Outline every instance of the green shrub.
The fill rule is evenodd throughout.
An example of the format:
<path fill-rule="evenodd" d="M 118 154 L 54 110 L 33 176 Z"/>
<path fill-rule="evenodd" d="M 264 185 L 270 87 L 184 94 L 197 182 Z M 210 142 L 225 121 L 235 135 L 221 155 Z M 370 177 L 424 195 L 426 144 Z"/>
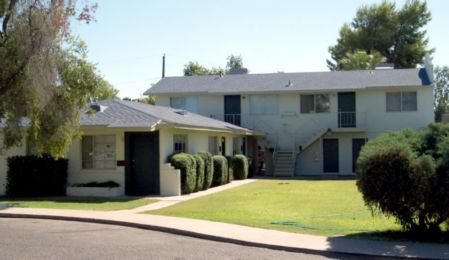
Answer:
<path fill-rule="evenodd" d="M 204 186 L 205 172 L 205 163 L 201 156 L 197 155 L 193 155 L 196 161 L 196 186 L 194 192 L 202 190 Z"/>
<path fill-rule="evenodd" d="M 233 173 L 233 166 L 232 168 L 233 157 L 231 156 L 225 156 L 225 157 L 227 161 L 228 171 L 227 169 L 226 183 L 230 183 L 234 178 Z"/>
<path fill-rule="evenodd" d="M 196 154 L 201 157 L 203 160 L 205 164 L 205 171 L 204 184 L 202 189 L 205 190 L 206 190 L 212 186 L 212 182 L 214 169 L 213 162 L 213 156 L 208 152 L 200 152 Z"/>
<path fill-rule="evenodd" d="M 248 165 L 248 161 L 245 155 L 237 154 L 239 155 L 235 155 L 232 161 L 232 163 L 233 175 L 234 179 L 241 180 L 246 179 L 248 176 L 248 171 L 249 169 Z"/>
<path fill-rule="evenodd" d="M 411 231 L 425 235 L 433 235 L 440 232 L 440 225 L 449 219 L 449 127 L 438 124 L 432 124 L 426 130 L 419 132 L 407 130 L 382 135 L 366 144 L 362 149 L 356 164 L 357 180 L 358 189 L 362 192 L 365 203 L 373 210 L 378 210 L 387 215 L 395 217 L 405 230 Z"/>
<path fill-rule="evenodd" d="M 8 166 L 7 175 L 6 194 L 10 196 L 24 196 L 28 197 L 43 196 L 58 196 L 65 195 L 66 189 L 68 159 L 57 159 L 47 156 L 37 157 L 39 156 L 14 156 L 8 158 L 7 161 Z"/>
<path fill-rule="evenodd" d="M 227 181 L 227 174 L 228 170 L 227 159 L 223 156 L 219 155 L 215 155 L 214 157 L 213 155 L 213 164 L 214 168 L 212 186 L 217 186 L 225 184 Z"/>
<path fill-rule="evenodd" d="M 170 159 L 170 162 L 173 167 L 181 171 L 181 194 L 188 194 L 194 191 L 196 186 L 196 182 L 197 170 L 196 161 L 193 155 L 185 153 L 174 154 Z"/>

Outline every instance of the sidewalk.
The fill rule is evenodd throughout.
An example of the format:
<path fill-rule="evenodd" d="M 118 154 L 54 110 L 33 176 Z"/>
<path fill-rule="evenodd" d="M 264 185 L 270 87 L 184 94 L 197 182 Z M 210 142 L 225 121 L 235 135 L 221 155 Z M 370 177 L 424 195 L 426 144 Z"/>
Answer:
<path fill-rule="evenodd" d="M 216 222 L 200 220 L 144 214 L 138 214 L 141 212 L 164 207 L 186 200 L 242 185 L 248 182 L 237 182 L 233 185 L 226 186 L 220 189 L 201 192 L 186 196 L 166 198 L 157 197 L 162 201 L 131 210 L 111 211 L 91 211 L 23 208 L 12 208 L 0 209 L 0 217 L 11 218 L 36 218 L 66 220 L 119 225 L 167 232 L 218 241 L 229 242 L 244 245 L 291 251 L 320 254 L 327 254 L 336 253 L 377 256 L 426 258 L 427 259 L 449 259 L 449 244 L 439 244 L 404 242 L 361 240 L 351 239 L 340 237 L 329 237 L 299 234 Z"/>
<path fill-rule="evenodd" d="M 212 194 L 240 186 L 256 181 L 256 179 L 247 179 L 243 180 L 235 180 L 227 184 L 207 189 L 207 190 L 197 192 L 186 195 L 178 196 L 163 197 L 159 196 L 146 197 L 150 199 L 156 199 L 160 201 L 154 203 L 126 211 L 134 213 L 139 213 L 147 211 L 154 210 L 170 206 L 185 201 Z"/>

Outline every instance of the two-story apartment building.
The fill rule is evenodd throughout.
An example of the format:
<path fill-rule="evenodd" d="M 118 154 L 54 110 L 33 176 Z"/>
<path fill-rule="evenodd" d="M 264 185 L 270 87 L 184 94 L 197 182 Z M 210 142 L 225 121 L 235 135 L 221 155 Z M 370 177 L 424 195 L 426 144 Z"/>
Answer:
<path fill-rule="evenodd" d="M 432 69 L 430 65 L 419 69 L 382 69 L 358 71 L 252 74 L 214 76 L 165 77 L 144 93 L 155 96 L 157 105 L 169 106 L 190 111 L 265 133 L 253 140 L 249 138 L 234 141 L 240 149 L 237 153 L 246 153 L 251 152 L 250 156 L 257 157 L 255 150 L 264 154 L 264 161 L 268 175 L 282 176 L 305 175 L 353 175 L 355 162 L 362 145 L 369 139 L 373 138 L 384 132 L 410 128 L 418 129 L 423 128 L 433 121 L 433 104 Z"/>

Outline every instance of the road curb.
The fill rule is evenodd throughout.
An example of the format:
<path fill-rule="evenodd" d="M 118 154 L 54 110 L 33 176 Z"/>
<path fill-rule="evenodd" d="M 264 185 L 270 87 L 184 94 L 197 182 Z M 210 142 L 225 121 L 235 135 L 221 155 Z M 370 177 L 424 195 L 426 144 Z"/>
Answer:
<path fill-rule="evenodd" d="M 0 213 L 0 218 L 12 218 L 33 219 L 56 220 L 80 222 L 113 225 L 135 228 L 163 232 L 173 234 L 220 242 L 230 243 L 243 246 L 249 246 L 254 247 L 291 252 L 320 255 L 328 257 L 345 256 L 352 256 L 369 257 L 372 259 L 378 258 L 387 259 L 410 259 L 410 257 L 389 256 L 347 252 L 340 251 L 324 250 L 326 251 L 307 248 L 292 247 L 260 243 L 211 235 L 190 231 L 183 230 L 174 228 L 157 226 L 148 224 L 143 224 L 131 222 L 114 220 L 90 218 L 72 217 L 62 216 L 42 215 L 7 213 Z"/>

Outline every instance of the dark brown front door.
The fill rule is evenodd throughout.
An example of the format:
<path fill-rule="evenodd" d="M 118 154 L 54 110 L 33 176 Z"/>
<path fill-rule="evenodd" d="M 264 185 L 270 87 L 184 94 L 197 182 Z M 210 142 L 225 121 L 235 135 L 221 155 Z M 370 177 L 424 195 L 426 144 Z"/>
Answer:
<path fill-rule="evenodd" d="M 338 139 L 323 139 L 323 171 L 326 173 L 338 173 L 339 171 L 339 152 Z"/>
<path fill-rule="evenodd" d="M 159 132 L 127 132 L 125 135 L 125 161 L 126 159 L 125 192 L 128 195 L 137 195 L 158 194 L 160 193 L 159 176 Z"/>

